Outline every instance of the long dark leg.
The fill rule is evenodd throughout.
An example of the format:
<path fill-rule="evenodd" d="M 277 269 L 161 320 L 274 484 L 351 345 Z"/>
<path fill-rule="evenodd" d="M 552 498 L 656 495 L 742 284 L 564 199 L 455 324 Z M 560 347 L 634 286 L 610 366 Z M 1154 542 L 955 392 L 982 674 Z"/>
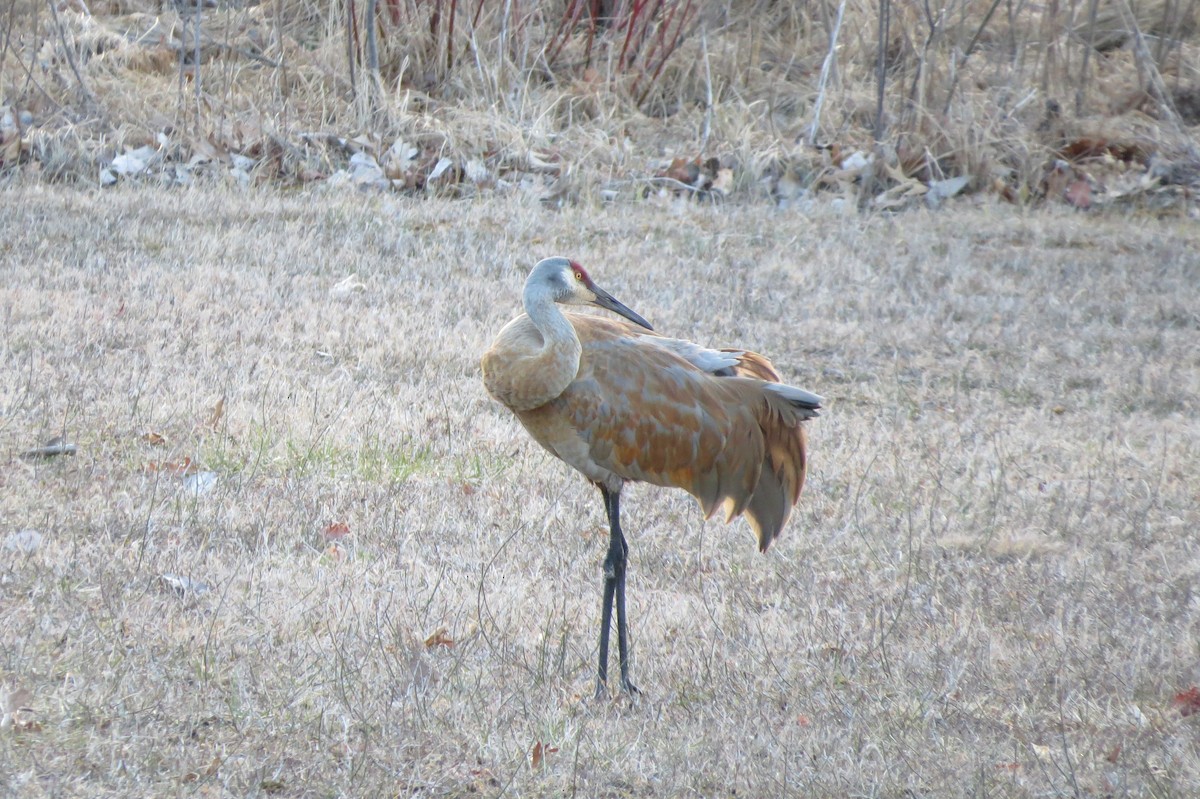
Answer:
<path fill-rule="evenodd" d="M 613 607 L 616 606 L 621 689 L 630 695 L 639 692 L 629 679 L 630 662 L 625 594 L 625 579 L 628 547 L 620 528 L 619 515 L 619 492 L 612 492 L 601 486 L 610 526 L 609 548 L 604 563 L 605 578 L 602 605 L 602 617 L 596 697 L 606 697 L 608 649 Z"/>

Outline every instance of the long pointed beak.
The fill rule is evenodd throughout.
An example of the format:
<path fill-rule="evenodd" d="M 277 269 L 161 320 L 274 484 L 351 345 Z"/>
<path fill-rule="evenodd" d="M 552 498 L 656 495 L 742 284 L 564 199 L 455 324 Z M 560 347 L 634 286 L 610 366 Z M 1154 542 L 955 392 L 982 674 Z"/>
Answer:
<path fill-rule="evenodd" d="M 652 331 L 652 327 L 645 319 L 602 289 L 594 285 L 588 286 L 597 297 L 592 304 L 616 313 L 636 324 Z"/>

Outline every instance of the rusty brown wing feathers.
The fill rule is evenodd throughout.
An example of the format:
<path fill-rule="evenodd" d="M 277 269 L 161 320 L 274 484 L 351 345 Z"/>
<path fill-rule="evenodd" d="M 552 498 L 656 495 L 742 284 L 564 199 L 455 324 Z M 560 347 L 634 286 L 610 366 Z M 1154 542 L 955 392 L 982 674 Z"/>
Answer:
<path fill-rule="evenodd" d="M 702 369 L 668 347 L 653 346 L 653 337 L 620 322 L 596 317 L 571 315 L 583 348 L 577 379 L 551 405 L 567 416 L 572 427 L 586 438 L 591 457 L 626 479 L 685 489 L 697 499 L 707 517 L 723 507 L 727 521 L 744 513 L 757 536 L 760 549 L 765 550 L 780 533 L 800 495 L 806 472 L 806 440 L 796 407 L 768 387 L 779 379 L 771 364 L 760 355 L 733 350 L 739 357 L 732 376 L 717 376 Z"/>

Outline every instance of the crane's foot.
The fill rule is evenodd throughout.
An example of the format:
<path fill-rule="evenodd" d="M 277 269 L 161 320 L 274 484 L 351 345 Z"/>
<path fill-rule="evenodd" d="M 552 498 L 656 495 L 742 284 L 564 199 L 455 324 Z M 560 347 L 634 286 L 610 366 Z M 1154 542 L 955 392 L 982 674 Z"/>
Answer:
<path fill-rule="evenodd" d="M 633 700 L 641 696 L 642 692 L 627 678 L 620 679 L 620 694 Z M 607 684 L 605 681 L 598 680 L 595 693 L 593 699 L 596 702 L 605 702 L 611 699 Z"/>

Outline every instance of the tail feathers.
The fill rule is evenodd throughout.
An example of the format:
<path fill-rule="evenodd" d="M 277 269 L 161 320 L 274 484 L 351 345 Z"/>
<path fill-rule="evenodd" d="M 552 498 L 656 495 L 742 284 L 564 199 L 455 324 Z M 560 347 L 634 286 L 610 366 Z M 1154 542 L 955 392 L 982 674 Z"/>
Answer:
<path fill-rule="evenodd" d="M 720 456 L 711 468 L 700 474 L 693 474 L 690 492 L 697 498 L 706 517 L 712 517 L 720 508 L 727 522 L 744 514 L 758 540 L 759 549 L 764 552 L 780 534 L 800 496 L 805 481 L 807 465 L 806 434 L 801 422 L 815 414 L 819 398 L 807 392 L 778 384 L 765 385 L 757 381 L 738 382 L 745 404 L 726 440 Z"/>
<path fill-rule="evenodd" d="M 767 444 L 758 479 L 745 511 L 747 519 L 758 539 L 760 551 L 765 551 L 780 534 L 801 494 L 807 473 L 807 443 L 805 429 L 797 424 L 783 424 L 781 419 L 775 419 L 773 424 L 764 425 L 764 436 Z"/>
<path fill-rule="evenodd" d="M 780 376 L 767 358 L 755 352 L 724 348 L 720 351 L 737 356 L 737 362 L 725 372 L 723 376 L 734 376 L 755 378 L 770 383 L 775 383 L 780 380 Z"/>
<path fill-rule="evenodd" d="M 793 412 L 799 420 L 818 417 L 824 398 L 811 392 L 796 387 L 775 382 L 770 384 L 765 387 L 773 396 L 785 400 L 791 407 Z"/>
<path fill-rule="evenodd" d="M 737 356 L 737 361 L 734 365 L 713 373 L 725 376 L 747 377 L 758 379 L 768 384 L 765 388 L 777 396 L 787 400 L 800 414 L 801 420 L 818 416 L 824 398 L 812 392 L 782 383 L 780 376 L 768 359 L 758 353 L 723 348 L 721 352 Z"/>
<path fill-rule="evenodd" d="M 711 518 L 719 509 L 723 510 L 726 523 L 742 514 L 751 500 L 756 485 L 760 478 L 763 446 L 761 432 L 750 429 L 742 446 L 735 444 L 728 447 L 713 469 L 699 475 L 691 491 L 698 499 L 706 518 Z"/>
<path fill-rule="evenodd" d="M 807 438 L 802 422 L 818 416 L 824 399 L 817 394 L 779 382 L 780 377 L 770 362 L 759 354 L 747 351 L 724 349 L 736 362 L 711 371 L 715 375 L 731 378 L 729 386 L 738 399 L 727 398 L 743 410 L 715 465 L 705 473 L 694 475 L 690 492 L 698 499 L 706 517 L 712 517 L 720 507 L 723 511 L 727 522 L 743 514 L 757 537 L 760 551 L 765 551 L 780 534 L 800 496 L 807 474 Z"/>

